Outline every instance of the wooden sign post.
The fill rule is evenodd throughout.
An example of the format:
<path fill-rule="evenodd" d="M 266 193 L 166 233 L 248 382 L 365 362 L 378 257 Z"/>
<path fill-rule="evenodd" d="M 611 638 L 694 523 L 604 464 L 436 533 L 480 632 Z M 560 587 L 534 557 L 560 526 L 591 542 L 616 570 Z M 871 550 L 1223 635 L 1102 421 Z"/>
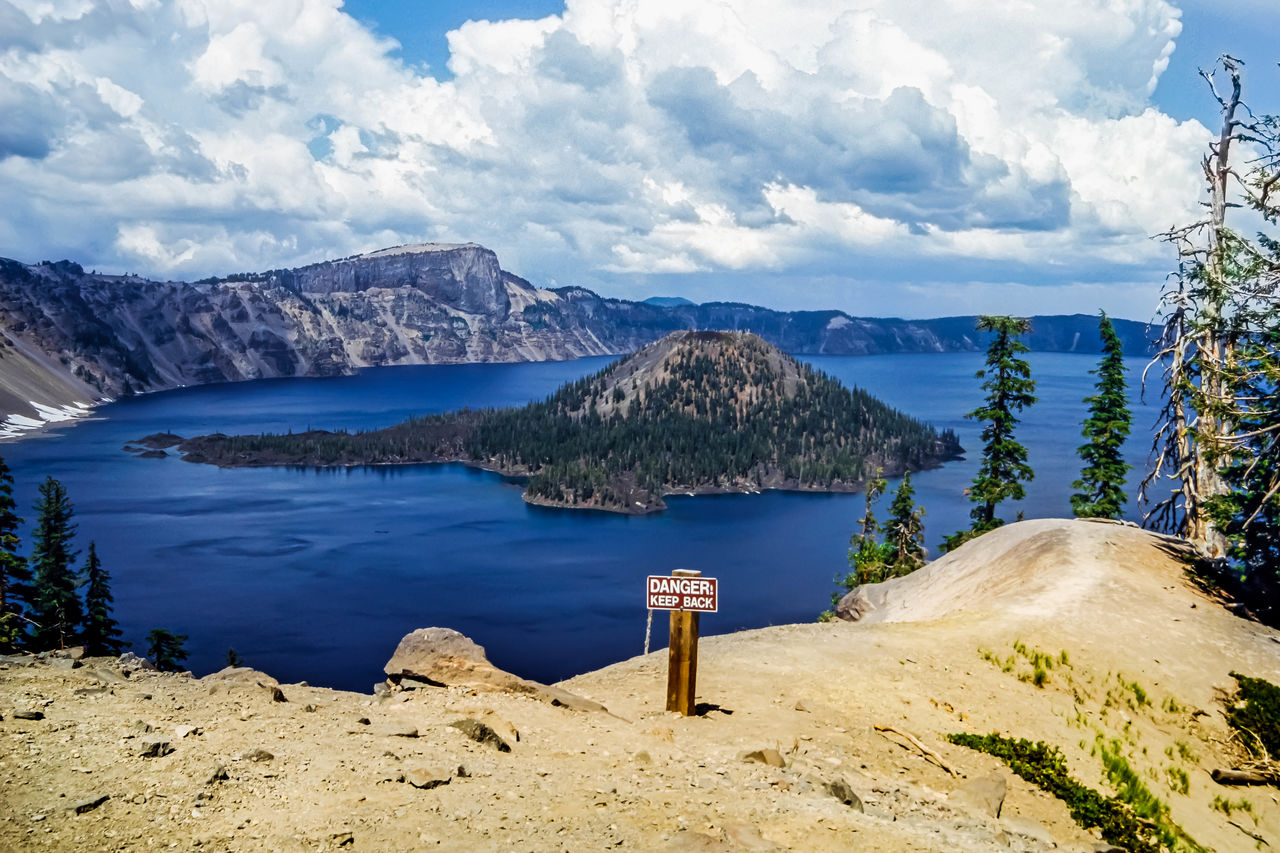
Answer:
<path fill-rule="evenodd" d="M 716 612 L 718 604 L 718 583 L 716 578 L 701 578 L 701 571 L 675 570 L 670 577 L 649 576 L 647 580 L 647 605 L 649 609 L 670 609 L 669 664 L 666 709 L 688 716 L 695 714 L 697 655 L 700 612 Z"/>

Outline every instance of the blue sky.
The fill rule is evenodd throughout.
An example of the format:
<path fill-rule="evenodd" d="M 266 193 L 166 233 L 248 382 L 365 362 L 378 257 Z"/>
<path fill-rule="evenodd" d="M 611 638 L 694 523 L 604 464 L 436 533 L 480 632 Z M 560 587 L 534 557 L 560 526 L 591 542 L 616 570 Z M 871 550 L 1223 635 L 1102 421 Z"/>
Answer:
<path fill-rule="evenodd" d="M 496 250 L 504 266 L 542 286 L 581 285 L 628 299 L 658 294 L 754 302 L 782 308 L 838 308 L 861 315 L 1096 312 L 1147 320 L 1172 257 L 1151 235 L 1197 215 L 1198 161 L 1217 117 L 1197 72 L 1226 50 L 1247 62 L 1246 95 L 1256 109 L 1280 113 L 1280 29 L 1272 0 L 992 0 L 977 21 L 967 0 L 812 0 L 800 6 L 761 0 L 542 0 L 443 3 L 318 0 L 0 0 L 0 194 L 10 201 L 0 219 L 0 255 L 27 261 L 68 256 L 96 269 L 178 278 L 287 266 L 422 240 L 479 242 Z"/>

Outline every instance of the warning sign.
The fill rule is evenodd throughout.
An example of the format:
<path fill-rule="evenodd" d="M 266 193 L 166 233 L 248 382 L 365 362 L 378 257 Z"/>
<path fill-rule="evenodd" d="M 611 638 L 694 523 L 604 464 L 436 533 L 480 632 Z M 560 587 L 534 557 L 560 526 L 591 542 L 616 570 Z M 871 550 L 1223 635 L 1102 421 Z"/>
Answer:
<path fill-rule="evenodd" d="M 665 576 L 648 576 L 646 584 L 647 596 L 647 608 L 651 610 L 670 610 L 704 612 L 718 612 L 718 582 L 717 578 Z"/>

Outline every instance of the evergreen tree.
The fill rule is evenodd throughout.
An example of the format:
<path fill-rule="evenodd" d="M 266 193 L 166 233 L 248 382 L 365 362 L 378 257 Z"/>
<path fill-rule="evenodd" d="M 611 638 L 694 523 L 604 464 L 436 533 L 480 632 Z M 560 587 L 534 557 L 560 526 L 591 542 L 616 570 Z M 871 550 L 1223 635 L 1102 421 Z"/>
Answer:
<path fill-rule="evenodd" d="M 1232 591 L 1243 598 L 1261 617 L 1273 625 L 1280 624 L 1280 318 L 1276 318 L 1268 335 L 1242 349 L 1237 366 L 1237 381 L 1233 382 L 1238 398 L 1249 403 L 1249 412 L 1242 412 L 1235 426 L 1243 437 L 1222 470 L 1228 493 L 1208 500 L 1208 510 L 1215 525 L 1228 539 Z"/>
<path fill-rule="evenodd" d="M 976 504 L 970 514 L 972 521 L 970 529 L 945 537 L 944 550 L 950 551 L 967 541 L 1002 525 L 1004 521 L 995 515 L 996 506 L 1007 499 L 1020 500 L 1026 495 L 1022 482 L 1033 480 L 1034 472 L 1027 462 L 1027 449 L 1014 439 L 1014 428 L 1019 421 L 1016 413 L 1035 402 L 1035 381 L 1030 378 L 1030 365 L 1020 357 L 1029 348 L 1017 338 L 1031 331 L 1028 319 L 997 315 L 984 315 L 978 318 L 977 330 L 995 333 L 987 351 L 986 368 L 976 373 L 976 378 L 985 379 L 981 387 L 988 392 L 985 404 L 967 414 L 968 418 L 987 422 L 981 435 L 984 445 L 981 465 L 969 491 L 969 499 Z"/>
<path fill-rule="evenodd" d="M 82 571 L 87 587 L 85 598 L 85 615 L 82 639 L 86 654 L 90 656 L 118 655 L 123 645 L 119 640 L 121 633 L 116 622 L 111 616 L 113 599 L 109 586 L 109 574 L 102 566 L 96 551 L 95 543 L 91 542 L 88 549 L 87 559 Z"/>
<path fill-rule="evenodd" d="M 1102 312 L 1099 325 L 1103 346 L 1103 356 L 1093 374 L 1097 376 L 1096 393 L 1083 400 L 1090 406 L 1090 414 L 1083 425 L 1083 435 L 1088 442 L 1077 449 L 1084 464 L 1080 479 L 1071 484 L 1078 492 L 1069 498 L 1076 517 L 1119 519 L 1126 499 L 1123 488 L 1126 473 L 1132 467 L 1123 461 L 1122 446 L 1131 429 L 1132 416 L 1128 405 L 1122 346 L 1109 318 Z"/>
<path fill-rule="evenodd" d="M 891 552 L 890 560 L 892 572 L 889 576 L 899 576 L 915 571 L 925 563 L 926 553 L 923 544 L 923 522 L 924 510 L 914 504 L 914 493 L 909 472 L 904 475 L 890 507 L 890 516 L 884 525 L 885 543 Z"/>
<path fill-rule="evenodd" d="M 908 473 L 903 479 L 891 503 L 890 516 L 881 527 L 874 518 L 874 504 L 886 490 L 888 481 L 878 476 L 867 482 L 864 514 L 859 523 L 859 531 L 851 535 L 848 556 L 851 571 L 834 579 L 841 590 L 833 595 L 833 605 L 846 592 L 862 584 L 877 583 L 915 571 L 924 564 L 922 510 L 913 504 L 914 491 Z"/>
<path fill-rule="evenodd" d="M 81 605 L 77 592 L 79 584 L 71 565 L 76 553 L 70 546 L 75 527 L 72 523 L 73 508 L 61 483 L 49 476 L 39 488 L 40 498 L 35 506 L 39 518 L 33 534 L 32 562 L 35 573 L 33 601 L 35 628 L 32 642 L 37 649 L 64 648 L 77 640 L 77 629 L 82 621 Z"/>
<path fill-rule="evenodd" d="M 178 671 L 180 663 L 186 660 L 188 655 L 184 647 L 187 635 L 174 634 L 164 629 L 153 629 L 147 634 L 148 650 L 148 655 L 158 670 L 163 671 Z"/>
<path fill-rule="evenodd" d="M 17 531 L 23 520 L 16 515 L 16 503 L 12 495 L 13 478 L 4 460 L 0 457 L 0 653 L 15 651 L 21 644 L 26 634 L 23 607 L 31 601 L 31 571 L 24 558 L 16 552 L 20 542 Z"/>

